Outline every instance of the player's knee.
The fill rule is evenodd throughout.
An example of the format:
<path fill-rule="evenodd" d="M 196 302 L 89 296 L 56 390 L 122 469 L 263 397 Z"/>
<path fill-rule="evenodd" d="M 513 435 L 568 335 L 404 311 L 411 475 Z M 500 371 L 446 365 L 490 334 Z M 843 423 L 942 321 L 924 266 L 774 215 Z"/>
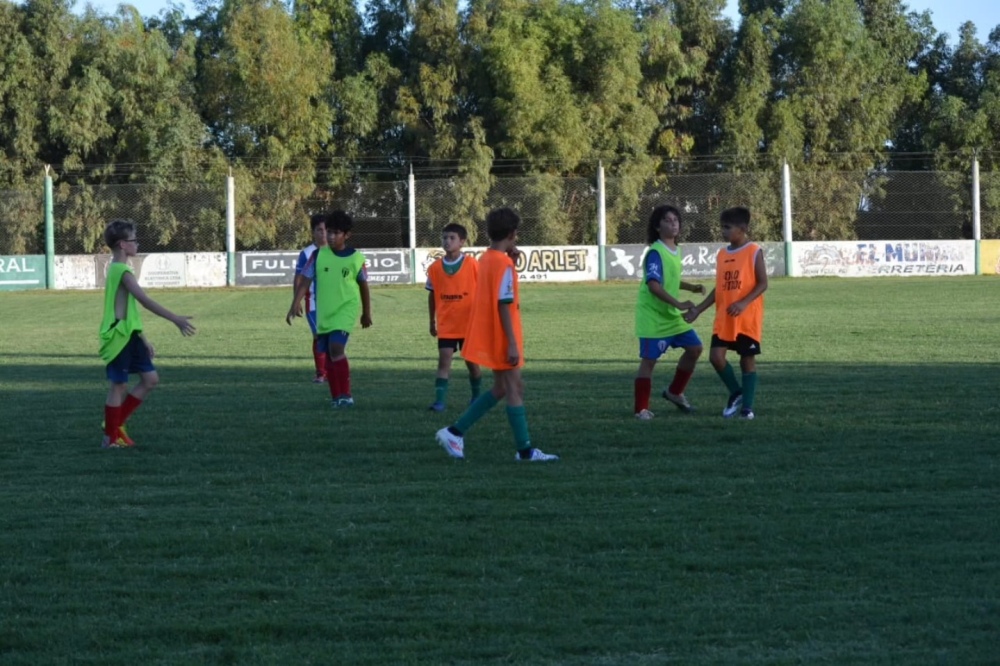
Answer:
<path fill-rule="evenodd" d="M 141 375 L 140 382 L 147 391 L 151 391 L 158 385 L 159 381 L 158 373 L 154 371 L 155 372 L 144 373 Z"/>

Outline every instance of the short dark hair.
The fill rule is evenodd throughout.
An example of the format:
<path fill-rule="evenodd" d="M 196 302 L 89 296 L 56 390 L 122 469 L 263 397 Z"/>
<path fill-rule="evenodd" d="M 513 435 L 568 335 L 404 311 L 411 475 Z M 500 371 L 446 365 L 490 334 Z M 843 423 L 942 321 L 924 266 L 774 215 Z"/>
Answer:
<path fill-rule="evenodd" d="M 720 222 L 724 224 L 740 226 L 748 230 L 751 220 L 751 214 L 749 209 L 745 207 L 734 207 L 724 210 L 720 215 Z"/>
<path fill-rule="evenodd" d="M 457 223 L 448 223 L 442 230 L 442 234 L 447 233 L 456 233 L 462 241 L 466 240 L 468 236 L 466 228 L 462 225 Z"/>
<path fill-rule="evenodd" d="M 335 210 L 327 215 L 326 227 L 328 232 L 331 230 L 340 231 L 345 233 L 350 232 L 353 228 L 353 219 L 348 213 L 342 210 Z"/>
<path fill-rule="evenodd" d="M 512 209 L 508 207 L 503 207 L 492 210 L 487 214 L 486 219 L 487 234 L 491 241 L 499 241 L 505 239 L 519 227 L 521 220 L 518 214 Z"/>
<path fill-rule="evenodd" d="M 104 232 L 104 236 L 105 244 L 113 250 L 117 246 L 120 241 L 125 240 L 130 236 L 134 236 L 136 227 L 135 223 L 131 220 L 125 219 L 113 219 L 107 225 Z"/>
<path fill-rule="evenodd" d="M 647 243 L 651 244 L 660 238 L 659 233 L 658 226 L 666 217 L 670 213 L 675 214 L 679 222 L 682 221 L 679 209 L 671 205 L 662 205 L 653 209 L 647 223 Z"/>
<path fill-rule="evenodd" d="M 324 213 L 317 213 L 310 216 L 310 227 L 313 232 L 320 224 L 326 225 L 328 220 L 328 216 Z"/>

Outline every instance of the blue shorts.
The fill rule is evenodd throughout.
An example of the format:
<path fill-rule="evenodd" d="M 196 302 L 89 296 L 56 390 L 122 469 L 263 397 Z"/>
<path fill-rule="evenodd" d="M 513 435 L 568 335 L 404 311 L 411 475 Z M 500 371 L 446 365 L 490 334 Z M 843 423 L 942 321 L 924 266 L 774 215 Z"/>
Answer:
<path fill-rule="evenodd" d="M 316 314 L 315 310 L 307 312 L 306 317 L 312 332 L 313 336 L 317 336 L 316 318 Z"/>
<path fill-rule="evenodd" d="M 338 344 L 346 347 L 349 337 L 349 333 L 342 330 L 338 330 L 327 333 L 317 334 L 317 351 L 324 354 L 328 353 L 331 345 Z"/>
<path fill-rule="evenodd" d="M 650 360 L 658 360 L 662 354 L 666 352 L 669 347 L 677 348 L 698 347 L 702 346 L 701 340 L 693 329 L 676 335 L 662 338 L 639 338 L 639 354 L 640 358 Z"/>
<path fill-rule="evenodd" d="M 155 367 L 149 354 L 149 350 L 138 332 L 133 332 L 131 338 L 124 348 L 106 367 L 106 375 L 111 382 L 119 384 L 128 383 L 130 374 L 143 373 L 155 371 Z"/>

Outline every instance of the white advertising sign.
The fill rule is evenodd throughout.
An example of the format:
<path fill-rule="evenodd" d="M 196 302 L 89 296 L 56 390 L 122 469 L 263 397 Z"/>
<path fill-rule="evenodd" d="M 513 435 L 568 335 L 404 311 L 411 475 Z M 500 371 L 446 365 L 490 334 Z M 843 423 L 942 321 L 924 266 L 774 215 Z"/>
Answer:
<path fill-rule="evenodd" d="M 575 246 L 528 246 L 518 248 L 521 253 L 516 265 L 520 280 L 526 282 L 572 282 L 597 280 L 599 275 L 598 266 L 598 250 L 596 246 L 585 247 Z M 415 252 L 417 265 L 416 278 L 418 284 L 424 284 L 427 278 L 426 271 L 433 262 L 445 254 L 441 248 L 417 248 Z M 478 257 L 485 252 L 486 248 L 464 248 L 466 253 Z"/>
<path fill-rule="evenodd" d="M 792 247 L 792 261 L 801 276 L 830 276 L 853 277 L 940 275 L 973 275 L 975 271 L 975 241 L 830 241 L 826 242 L 793 242 Z"/>

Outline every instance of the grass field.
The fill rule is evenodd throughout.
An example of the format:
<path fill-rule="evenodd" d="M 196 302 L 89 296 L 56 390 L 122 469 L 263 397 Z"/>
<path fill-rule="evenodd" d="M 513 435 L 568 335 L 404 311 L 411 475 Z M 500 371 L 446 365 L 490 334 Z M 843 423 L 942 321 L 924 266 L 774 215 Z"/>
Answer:
<path fill-rule="evenodd" d="M 755 422 L 722 420 L 725 391 L 705 357 L 686 392 L 700 410 L 692 417 L 655 403 L 656 420 L 638 423 L 630 414 L 637 345 L 632 333 L 635 284 L 523 285 L 528 416 L 534 443 L 563 457 L 552 464 L 517 464 L 503 409 L 496 409 L 467 434 L 466 461 L 453 461 L 434 443 L 433 432 L 457 416 L 469 393 L 463 367 L 455 370 L 447 414 L 431 414 L 436 347 L 426 332 L 426 296 L 418 286 L 373 289 L 374 328 L 355 331 L 350 348 L 356 409 L 331 411 L 325 386 L 312 385 L 308 327 L 284 325 L 290 290 L 159 291 L 154 296 L 176 312 L 195 315 L 199 333 L 189 340 L 147 312 L 147 333 L 157 347 L 161 385 L 129 423 L 137 450 L 100 450 L 104 373 L 95 351 L 101 304 L 99 293 L 0 293 L 0 664 L 995 664 L 1000 663 L 1000 350 L 997 345 L 1000 281 L 983 278 L 773 281 L 768 295 Z M 671 377 L 674 352 L 653 378 L 655 395 Z M 696 324 L 704 340 L 710 336 L 710 314 Z"/>

